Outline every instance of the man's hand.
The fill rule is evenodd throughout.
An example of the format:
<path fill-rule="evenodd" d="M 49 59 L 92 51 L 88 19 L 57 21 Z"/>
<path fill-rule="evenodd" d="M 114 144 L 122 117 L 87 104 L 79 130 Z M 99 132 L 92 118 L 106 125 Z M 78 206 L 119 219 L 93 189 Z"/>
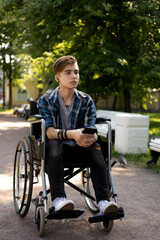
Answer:
<path fill-rule="evenodd" d="M 93 143 L 97 141 L 98 137 L 96 133 L 92 134 L 85 134 L 81 132 L 85 129 L 78 129 L 76 130 L 72 130 L 73 138 L 76 141 L 77 145 L 81 146 L 82 147 L 88 147 L 92 145 Z"/>
<path fill-rule="evenodd" d="M 77 129 L 75 130 L 69 130 L 67 131 L 67 135 L 68 139 L 74 139 L 76 141 L 77 145 L 81 146 L 82 147 L 88 147 L 92 145 L 93 143 L 97 141 L 98 137 L 96 133 L 92 134 L 88 134 L 84 133 L 81 132 L 85 129 Z M 53 127 L 49 127 L 47 130 L 47 137 L 50 139 L 57 139 L 57 134 L 59 130 L 60 129 L 54 129 Z"/>

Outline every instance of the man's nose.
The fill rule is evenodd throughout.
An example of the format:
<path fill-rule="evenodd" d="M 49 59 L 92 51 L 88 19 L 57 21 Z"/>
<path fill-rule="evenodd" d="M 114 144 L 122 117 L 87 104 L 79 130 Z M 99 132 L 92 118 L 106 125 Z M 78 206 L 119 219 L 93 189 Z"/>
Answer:
<path fill-rule="evenodd" d="M 73 71 L 72 76 L 74 78 L 76 78 L 76 75 Z"/>

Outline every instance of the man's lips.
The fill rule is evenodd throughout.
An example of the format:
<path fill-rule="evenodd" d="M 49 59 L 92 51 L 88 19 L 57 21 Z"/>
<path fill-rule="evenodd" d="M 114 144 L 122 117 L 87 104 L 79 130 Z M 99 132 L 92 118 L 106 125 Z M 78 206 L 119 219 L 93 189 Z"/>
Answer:
<path fill-rule="evenodd" d="M 73 84 L 77 84 L 79 82 L 77 81 L 72 81 L 69 83 Z"/>

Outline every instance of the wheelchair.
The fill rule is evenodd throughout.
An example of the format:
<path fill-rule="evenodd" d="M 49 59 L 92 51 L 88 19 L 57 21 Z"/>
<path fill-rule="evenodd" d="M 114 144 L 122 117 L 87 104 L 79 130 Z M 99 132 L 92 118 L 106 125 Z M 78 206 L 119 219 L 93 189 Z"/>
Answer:
<path fill-rule="evenodd" d="M 83 214 L 84 210 L 61 211 L 55 212 L 53 207 L 48 208 L 48 201 L 47 196 L 51 190 L 46 188 L 46 178 L 45 171 L 46 173 L 45 158 L 45 138 L 46 132 L 45 125 L 45 121 L 38 111 L 36 102 L 32 101 L 30 104 L 30 116 L 28 120 L 30 122 L 29 135 L 24 137 L 23 139 L 18 142 L 15 153 L 13 177 L 13 192 L 14 206 L 17 214 L 22 218 L 26 216 L 29 210 L 31 202 L 35 205 L 35 216 L 34 221 L 37 227 L 38 234 L 40 237 L 44 235 L 45 231 L 45 225 L 48 220 L 57 219 L 77 218 Z M 91 223 L 101 222 L 108 233 L 111 231 L 113 227 L 114 220 L 124 218 L 124 211 L 121 206 L 117 212 L 102 215 L 98 215 L 99 209 L 94 195 L 92 189 L 92 185 L 89 166 L 75 163 L 69 163 L 64 170 L 65 175 L 64 179 L 65 183 L 79 192 L 84 198 L 89 209 L 94 215 L 88 218 L 88 222 Z M 106 171 L 108 171 L 108 175 L 110 187 L 110 195 L 118 205 L 118 201 L 111 169 L 117 161 L 111 162 L 112 152 L 112 133 L 110 120 L 100 118 L 96 120 L 96 124 L 100 124 L 105 122 L 108 126 L 107 142 L 103 140 L 99 136 L 99 142 L 106 161 Z M 38 183 L 39 174 L 42 179 L 42 189 L 35 198 L 32 197 L 33 185 Z M 69 180 L 81 172 L 81 181 L 82 187 L 80 188 L 71 182 Z"/>

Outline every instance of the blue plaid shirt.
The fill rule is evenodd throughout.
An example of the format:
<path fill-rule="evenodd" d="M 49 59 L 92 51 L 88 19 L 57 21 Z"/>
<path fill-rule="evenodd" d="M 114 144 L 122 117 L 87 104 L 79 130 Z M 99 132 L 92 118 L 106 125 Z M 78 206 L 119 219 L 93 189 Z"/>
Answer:
<path fill-rule="evenodd" d="M 96 117 L 96 111 L 94 103 L 91 97 L 87 94 L 80 91 L 79 92 L 76 88 L 75 93 L 75 97 L 73 105 L 72 113 L 71 118 L 71 129 L 75 129 L 88 127 L 93 126 L 95 125 Z M 39 101 L 38 102 L 38 106 L 40 113 L 43 117 L 45 119 L 46 125 L 46 129 L 49 127 L 53 127 L 56 129 L 62 129 L 62 120 L 60 114 L 60 104 L 58 98 L 58 93 L 59 87 L 58 87 L 50 93 L 46 93 L 40 97 Z"/>

